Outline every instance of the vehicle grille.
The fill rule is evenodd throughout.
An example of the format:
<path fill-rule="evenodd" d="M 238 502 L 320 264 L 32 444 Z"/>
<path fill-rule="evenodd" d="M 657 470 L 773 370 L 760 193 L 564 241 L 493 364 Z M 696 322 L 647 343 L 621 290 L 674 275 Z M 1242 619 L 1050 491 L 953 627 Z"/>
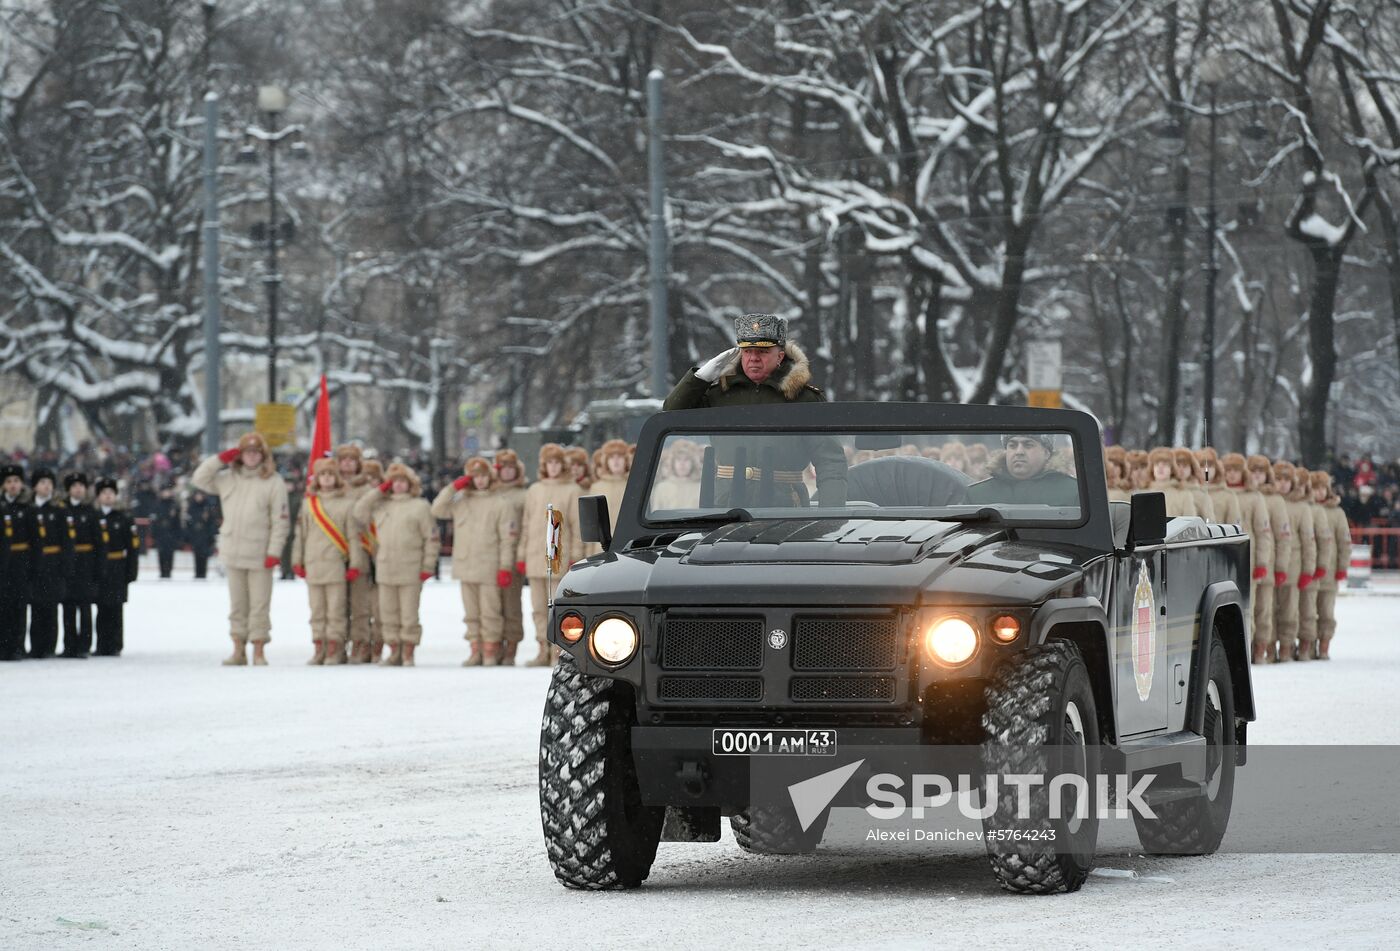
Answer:
<path fill-rule="evenodd" d="M 763 692 L 762 679 L 750 677 L 662 677 L 658 684 L 658 698 L 663 701 L 759 701 Z"/>
<path fill-rule="evenodd" d="M 800 702 L 889 702 L 895 699 L 895 679 L 891 677 L 797 677 L 791 681 L 791 699 Z"/>
<path fill-rule="evenodd" d="M 735 670 L 758 670 L 762 667 L 764 641 L 763 622 L 762 618 L 720 617 L 668 617 L 661 638 L 661 667 L 672 670 L 706 669 Z"/>
<path fill-rule="evenodd" d="M 795 622 L 793 668 L 799 670 L 894 670 L 899 656 L 899 626 L 896 617 L 844 617 L 812 618 L 798 617 Z"/>

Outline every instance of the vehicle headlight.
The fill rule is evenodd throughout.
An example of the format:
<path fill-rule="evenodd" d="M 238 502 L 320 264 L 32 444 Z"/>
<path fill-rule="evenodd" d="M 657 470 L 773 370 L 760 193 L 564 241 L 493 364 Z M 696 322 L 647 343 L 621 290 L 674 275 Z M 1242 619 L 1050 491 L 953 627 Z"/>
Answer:
<path fill-rule="evenodd" d="M 595 657 L 604 663 L 612 665 L 619 665 L 625 662 L 635 653 L 638 643 L 638 633 L 634 624 L 628 619 L 618 616 L 613 616 L 604 619 L 595 625 L 590 636 L 590 647 Z"/>
<path fill-rule="evenodd" d="M 964 664 L 975 654 L 978 644 L 978 634 L 971 622 L 963 617 L 945 616 L 932 621 L 925 634 L 925 647 L 930 656 L 943 665 L 952 667 Z"/>

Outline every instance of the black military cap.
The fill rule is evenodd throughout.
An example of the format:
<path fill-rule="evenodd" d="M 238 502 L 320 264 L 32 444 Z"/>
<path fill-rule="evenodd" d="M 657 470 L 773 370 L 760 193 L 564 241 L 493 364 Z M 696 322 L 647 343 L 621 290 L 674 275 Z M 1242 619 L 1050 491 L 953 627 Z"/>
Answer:
<path fill-rule="evenodd" d="M 44 468 L 36 468 L 31 475 L 31 485 L 36 484 L 43 479 L 47 479 L 52 483 L 57 484 L 57 479 L 55 474 L 52 469 Z"/>
<path fill-rule="evenodd" d="M 747 314 L 735 320 L 735 331 L 737 347 L 745 349 L 754 348 L 779 347 L 784 346 L 787 340 L 787 323 L 785 319 L 770 314 Z"/>
<path fill-rule="evenodd" d="M 110 478 L 103 477 L 97 480 L 94 486 L 94 494 L 98 494 L 104 490 L 109 488 L 115 492 L 119 491 L 116 481 Z"/>
<path fill-rule="evenodd" d="M 63 480 L 63 486 L 65 491 L 70 490 L 74 484 L 81 483 L 86 487 L 90 487 L 90 483 L 86 474 L 82 472 L 73 472 L 66 475 Z"/>
<path fill-rule="evenodd" d="M 13 477 L 17 477 L 24 481 L 24 471 L 22 467 L 16 464 L 7 464 L 0 468 L 0 481 Z"/>

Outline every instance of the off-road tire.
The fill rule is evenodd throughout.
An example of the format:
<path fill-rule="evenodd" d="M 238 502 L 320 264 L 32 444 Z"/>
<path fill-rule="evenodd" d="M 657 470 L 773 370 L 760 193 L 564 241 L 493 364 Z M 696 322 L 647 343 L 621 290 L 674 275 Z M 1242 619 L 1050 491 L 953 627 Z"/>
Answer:
<path fill-rule="evenodd" d="M 1150 854 L 1205 855 L 1217 851 L 1227 828 L 1232 805 L 1236 763 L 1234 710 L 1231 674 L 1225 650 L 1218 637 L 1212 637 L 1207 682 L 1201 689 L 1206 691 L 1205 734 L 1207 745 L 1207 790 L 1199 796 L 1152 805 L 1157 819 L 1142 818 L 1134 809 L 1133 817 L 1144 851 Z"/>
<path fill-rule="evenodd" d="M 548 856 L 556 877 L 565 887 L 593 890 L 629 889 L 639 887 L 649 874 L 660 838 L 665 809 L 642 805 L 630 744 L 630 729 L 635 721 L 635 703 L 630 685 L 581 673 L 570 658 L 564 655 L 553 672 L 546 700 L 541 731 L 539 786 L 542 825 Z"/>
<path fill-rule="evenodd" d="M 809 829 L 803 830 L 794 810 L 780 808 L 751 806 L 730 817 L 730 826 L 737 843 L 744 851 L 756 854 L 777 855 L 807 854 L 815 851 L 819 845 L 830 814 L 825 812 L 817 818 Z"/>
<path fill-rule="evenodd" d="M 1005 890 L 1026 894 L 1049 894 L 1079 890 L 1093 866 L 1099 823 L 1094 814 L 1092 792 L 1098 770 L 1100 735 L 1089 673 L 1077 645 L 1066 641 L 1053 641 L 1022 651 L 1000 667 L 986 689 L 987 708 L 982 720 L 986 735 L 982 748 L 986 775 L 1040 774 L 1048 781 L 1031 789 L 1027 819 L 1017 818 L 1018 790 L 999 781 L 996 808 L 983 822 L 989 860 L 994 877 Z M 1076 821 L 1051 818 L 1049 777 L 1070 765 L 1085 776 L 1091 791 L 1087 815 Z M 1082 758 L 1070 764 L 1056 762 L 1062 751 L 1082 749 Z M 1067 724 L 1077 715 L 1077 733 Z"/>

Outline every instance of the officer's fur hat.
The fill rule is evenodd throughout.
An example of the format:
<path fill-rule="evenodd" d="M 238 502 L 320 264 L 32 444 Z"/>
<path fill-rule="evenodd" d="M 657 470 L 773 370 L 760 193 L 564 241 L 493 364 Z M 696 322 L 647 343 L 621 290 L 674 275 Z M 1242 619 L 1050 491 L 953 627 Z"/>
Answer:
<path fill-rule="evenodd" d="M 1236 452 L 1223 454 L 1219 459 L 1220 467 L 1225 470 L 1236 470 L 1243 471 L 1246 467 L 1246 459 L 1244 455 Z"/>
<path fill-rule="evenodd" d="M 1333 479 L 1330 472 L 1321 470 L 1315 470 L 1310 473 L 1310 484 L 1312 489 L 1325 488 L 1330 491 L 1332 487 Z"/>
<path fill-rule="evenodd" d="M 1284 460 L 1280 460 L 1272 464 L 1272 481 L 1276 483 L 1283 479 L 1294 480 L 1294 466 L 1290 463 Z"/>
<path fill-rule="evenodd" d="M 473 456 L 464 463 L 463 472 L 466 477 L 473 478 L 479 475 L 486 475 L 491 482 L 495 483 L 495 473 L 489 461 L 479 456 Z"/>
<path fill-rule="evenodd" d="M 401 478 L 406 480 L 409 484 L 409 495 L 416 496 L 421 494 L 422 488 L 421 481 L 415 472 L 402 462 L 395 462 L 390 464 L 385 472 L 383 481 L 392 482 Z"/>
<path fill-rule="evenodd" d="M 521 485 L 525 479 L 525 472 L 517 453 L 510 449 L 506 448 L 497 451 L 494 456 L 493 463 L 498 481 L 503 486 Z M 514 467 L 516 474 L 513 480 L 507 481 L 501 478 L 500 474 L 502 470 L 510 467 Z"/>
<path fill-rule="evenodd" d="M 314 460 L 312 464 L 312 480 L 307 490 L 311 493 L 319 493 L 321 489 L 319 483 L 320 476 L 325 473 L 329 473 L 335 476 L 336 483 L 332 491 L 341 490 L 344 486 L 335 458 L 322 458 Z"/>
<path fill-rule="evenodd" d="M 624 475 L 631 469 L 631 456 L 628 443 L 620 439 L 609 439 L 594 454 L 594 479 L 600 479 L 608 474 L 607 460 L 610 455 L 621 455 L 625 462 Z"/>
<path fill-rule="evenodd" d="M 1147 463 L 1150 468 L 1154 468 L 1160 461 L 1174 466 L 1174 453 L 1170 447 L 1154 447 L 1154 448 L 1147 453 Z M 1173 468 L 1173 474 L 1171 478 L 1175 477 Z"/>
<path fill-rule="evenodd" d="M 30 485 L 36 485 L 40 481 L 44 479 L 48 479 L 52 485 L 57 486 L 57 478 L 53 470 L 46 467 L 41 467 L 33 470 L 30 479 Z"/>
<path fill-rule="evenodd" d="M 105 477 L 97 479 L 93 487 L 96 496 L 106 489 L 110 489 L 115 493 L 119 493 L 118 486 L 115 480 Z"/>
<path fill-rule="evenodd" d="M 86 474 L 82 472 L 71 472 L 64 477 L 62 483 L 65 491 L 69 491 L 74 484 L 81 483 L 86 488 L 90 487 L 90 483 Z"/>
<path fill-rule="evenodd" d="M 25 477 L 24 469 L 20 466 L 16 464 L 6 464 L 0 468 L 0 482 L 12 477 L 16 477 L 23 481 Z"/>
<path fill-rule="evenodd" d="M 265 439 L 261 434 L 255 431 L 251 431 L 241 436 L 236 447 L 240 450 L 240 457 L 234 460 L 233 466 L 238 467 L 242 466 L 241 452 L 256 451 L 262 453 L 262 459 L 258 467 L 258 474 L 263 478 L 267 478 L 275 474 L 275 462 Z"/>
<path fill-rule="evenodd" d="M 1248 457 L 1246 461 L 1246 469 L 1253 471 L 1266 471 L 1270 476 L 1270 482 L 1272 478 L 1272 464 L 1268 458 L 1261 454 L 1255 454 Z"/>
<path fill-rule="evenodd" d="M 769 314 L 745 314 L 734 321 L 736 345 L 742 349 L 761 347 L 785 346 L 787 340 L 787 323 L 785 319 Z"/>
<path fill-rule="evenodd" d="M 553 460 L 558 461 L 566 470 L 568 465 L 564 448 L 556 443 L 551 442 L 543 444 L 540 448 L 538 458 L 538 478 L 546 478 L 546 462 Z"/>
<path fill-rule="evenodd" d="M 362 460 L 362 474 L 372 483 L 376 484 L 383 481 L 383 465 L 377 458 L 366 458 Z"/>

